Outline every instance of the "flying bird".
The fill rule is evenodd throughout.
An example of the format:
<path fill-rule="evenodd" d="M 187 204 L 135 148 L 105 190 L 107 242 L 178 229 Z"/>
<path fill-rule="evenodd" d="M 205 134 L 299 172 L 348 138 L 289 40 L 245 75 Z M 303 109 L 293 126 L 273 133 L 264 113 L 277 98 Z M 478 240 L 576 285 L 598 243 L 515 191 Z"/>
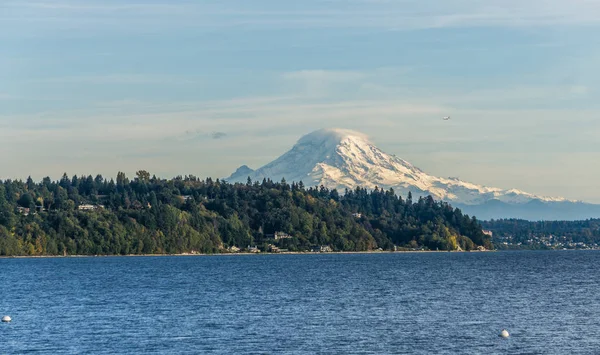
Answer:
<path fill-rule="evenodd" d="M 446 116 L 442 118 L 444 119 L 442 120 L 450 120 L 450 116 Z"/>

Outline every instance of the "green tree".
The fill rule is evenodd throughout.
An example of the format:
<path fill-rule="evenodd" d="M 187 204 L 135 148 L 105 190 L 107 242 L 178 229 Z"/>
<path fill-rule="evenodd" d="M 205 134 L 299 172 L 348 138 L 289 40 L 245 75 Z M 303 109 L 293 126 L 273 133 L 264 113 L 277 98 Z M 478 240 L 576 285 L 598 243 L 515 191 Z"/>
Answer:
<path fill-rule="evenodd" d="M 19 199 L 18 201 L 18 205 L 21 207 L 28 208 L 35 208 L 35 203 L 34 199 L 30 193 L 23 193 Z"/>

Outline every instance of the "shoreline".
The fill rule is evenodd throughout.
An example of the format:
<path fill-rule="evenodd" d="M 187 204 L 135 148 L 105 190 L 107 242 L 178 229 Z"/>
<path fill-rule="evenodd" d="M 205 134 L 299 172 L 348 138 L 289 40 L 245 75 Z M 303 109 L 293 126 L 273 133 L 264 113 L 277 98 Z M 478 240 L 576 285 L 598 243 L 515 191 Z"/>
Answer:
<path fill-rule="evenodd" d="M 211 254 L 199 253 L 158 254 L 138 254 L 116 255 L 40 255 L 34 256 L 28 255 L 6 256 L 0 256 L 0 259 L 31 259 L 54 258 L 58 259 L 67 258 L 110 258 L 125 257 L 129 258 L 134 257 L 203 257 L 230 256 L 254 256 L 277 255 L 316 255 L 339 254 L 395 254 L 418 253 L 477 253 L 500 252 L 537 251 L 592 251 L 600 249 L 569 249 L 565 250 L 561 249 L 539 250 L 523 249 L 495 249 L 493 250 L 476 250 L 466 251 L 452 250 L 448 251 L 426 250 L 383 251 L 351 251 L 329 252 L 283 252 L 273 253 L 267 252 L 253 253 L 249 252 L 223 253 L 215 253 Z"/>
<path fill-rule="evenodd" d="M 338 254 L 389 254 L 412 253 L 471 253 L 496 252 L 496 250 L 486 250 L 482 251 L 478 250 L 466 251 L 448 251 L 426 250 L 408 250 L 404 251 L 352 251 L 330 252 L 285 252 L 271 253 L 267 252 L 253 253 L 248 252 L 244 253 L 215 253 L 211 254 L 199 253 L 160 254 L 138 254 L 116 255 L 39 255 L 0 256 L 0 259 L 17 259 L 40 258 L 100 258 L 123 257 L 178 257 L 191 256 L 195 257 L 226 256 L 266 255 L 315 255 Z"/>

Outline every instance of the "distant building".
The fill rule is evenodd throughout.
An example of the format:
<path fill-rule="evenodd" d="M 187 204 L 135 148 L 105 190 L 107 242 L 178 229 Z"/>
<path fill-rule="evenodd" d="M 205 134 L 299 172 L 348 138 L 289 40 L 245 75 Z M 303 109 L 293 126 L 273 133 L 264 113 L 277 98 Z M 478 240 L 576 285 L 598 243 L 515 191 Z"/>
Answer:
<path fill-rule="evenodd" d="M 83 211 L 91 211 L 104 208 L 104 206 L 102 205 L 95 205 L 87 204 L 83 204 L 78 206 L 78 210 Z"/>
<path fill-rule="evenodd" d="M 291 239 L 293 237 L 283 232 L 275 232 L 274 237 L 275 240 L 287 239 Z"/>
<path fill-rule="evenodd" d="M 277 246 L 270 244 L 269 245 L 269 251 L 273 253 L 277 253 L 281 251 L 280 250 Z"/>
<path fill-rule="evenodd" d="M 362 214 L 360 213 L 354 213 L 352 214 L 353 216 L 354 217 L 359 219 L 362 218 Z"/>
<path fill-rule="evenodd" d="M 489 237 L 493 237 L 493 232 L 488 230 L 482 230 L 482 232 L 486 235 L 491 236 Z"/>
<path fill-rule="evenodd" d="M 314 252 L 321 252 L 319 253 L 331 252 L 333 251 L 331 247 L 329 246 L 318 246 L 311 248 L 311 251 Z"/>
<path fill-rule="evenodd" d="M 260 249 L 256 246 L 248 246 L 248 251 L 252 253 L 260 253 Z"/>
<path fill-rule="evenodd" d="M 230 252 L 236 253 L 240 251 L 241 249 L 235 246 L 231 246 L 229 249 Z"/>
<path fill-rule="evenodd" d="M 17 211 L 18 213 L 26 216 L 29 215 L 30 211 L 30 209 L 28 208 L 21 207 L 17 207 Z"/>

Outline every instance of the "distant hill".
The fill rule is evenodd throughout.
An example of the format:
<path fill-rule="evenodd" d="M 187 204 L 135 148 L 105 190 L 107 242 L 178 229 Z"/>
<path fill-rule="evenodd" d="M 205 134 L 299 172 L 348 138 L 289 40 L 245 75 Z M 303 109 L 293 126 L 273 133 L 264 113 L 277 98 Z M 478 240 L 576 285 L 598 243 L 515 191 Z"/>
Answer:
<path fill-rule="evenodd" d="M 591 219 L 576 221 L 542 221 L 534 222 L 517 219 L 503 219 L 483 222 L 484 229 L 492 231 L 494 243 L 501 249 L 600 249 L 600 219 Z"/>
<path fill-rule="evenodd" d="M 370 189 L 377 187 L 387 189 L 391 188 L 402 196 L 406 196 L 410 191 L 415 197 L 431 195 L 434 199 L 449 202 L 482 219 L 516 217 L 536 220 L 541 219 L 579 219 L 593 217 L 600 217 L 600 205 L 587 204 L 558 197 L 549 197 L 539 196 L 515 189 L 503 189 L 483 186 L 453 178 L 442 178 L 429 175 L 405 160 L 381 151 L 361 133 L 342 129 L 323 129 L 304 135 L 288 152 L 255 171 L 244 165 L 224 180 L 231 182 L 244 182 L 249 178 L 260 181 L 265 178 L 280 181 L 283 177 L 288 181 L 303 182 L 308 186 L 324 186 L 330 189 L 336 189 L 340 192 L 358 187 Z"/>
<path fill-rule="evenodd" d="M 600 217 L 600 205 L 566 201 L 564 202 L 545 202 L 538 200 L 533 200 L 529 202 L 521 204 L 510 204 L 495 200 L 491 200 L 479 205 L 470 205 L 455 203 L 454 205 L 460 208 L 464 213 L 477 216 L 481 220 L 517 218 L 532 221 L 538 221 L 543 220 L 548 221 L 561 220 L 574 221 Z"/>

